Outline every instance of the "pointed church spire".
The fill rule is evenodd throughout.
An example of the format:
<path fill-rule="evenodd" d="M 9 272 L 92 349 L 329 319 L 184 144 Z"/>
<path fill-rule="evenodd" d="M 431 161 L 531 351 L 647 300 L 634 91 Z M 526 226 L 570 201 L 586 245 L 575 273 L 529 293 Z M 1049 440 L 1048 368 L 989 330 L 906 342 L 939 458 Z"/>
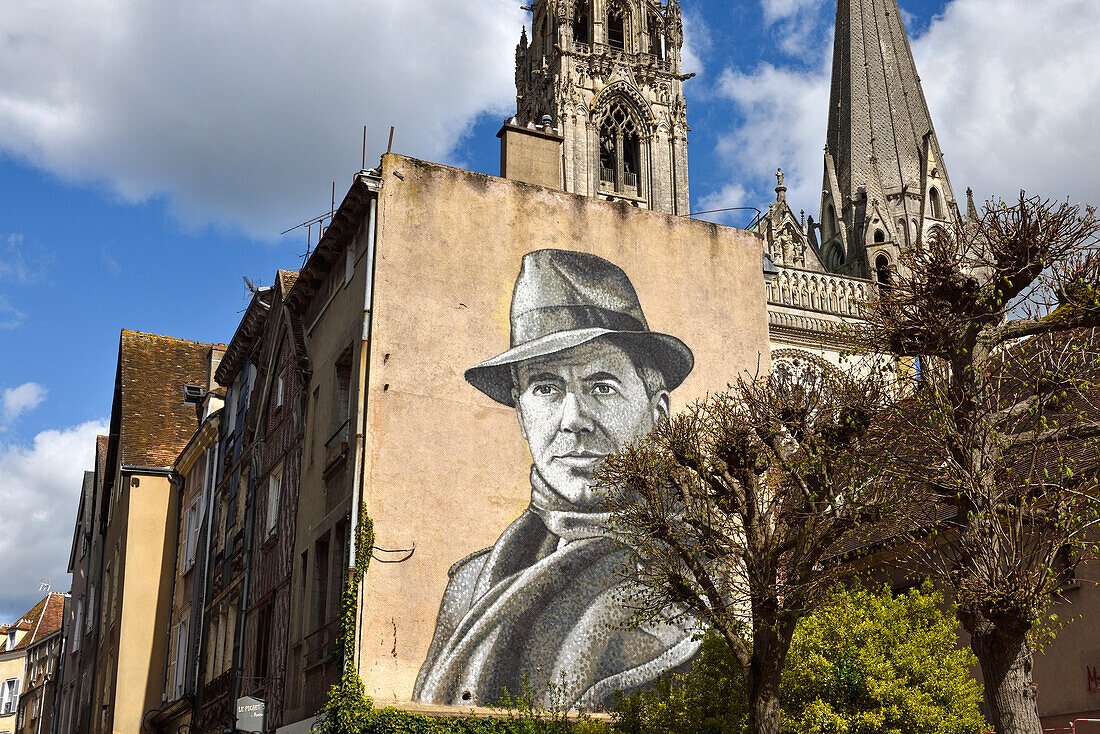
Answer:
<path fill-rule="evenodd" d="M 826 167 L 821 219 L 827 230 L 832 220 L 832 231 L 823 231 L 822 245 L 829 269 L 866 277 L 876 256 L 883 253 L 891 260 L 923 233 L 930 220 L 946 221 L 956 204 L 896 0 L 838 0 L 827 138 Z"/>

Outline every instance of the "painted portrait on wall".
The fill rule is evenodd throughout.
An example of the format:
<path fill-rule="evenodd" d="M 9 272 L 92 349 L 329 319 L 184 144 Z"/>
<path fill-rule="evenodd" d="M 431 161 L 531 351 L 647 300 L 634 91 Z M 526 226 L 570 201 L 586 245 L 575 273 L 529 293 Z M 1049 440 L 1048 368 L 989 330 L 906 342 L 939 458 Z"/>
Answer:
<path fill-rule="evenodd" d="M 415 701 L 460 705 L 494 703 L 507 693 L 518 694 L 525 683 L 540 695 L 550 682 L 559 700 L 594 708 L 606 706 L 614 692 L 635 690 L 691 659 L 699 644 L 687 621 L 655 621 L 632 627 L 623 570 L 631 563 L 628 550 L 616 543 L 593 483 L 593 474 L 604 458 L 647 434 L 670 411 L 670 393 L 692 372 L 693 352 L 679 338 L 650 329 L 631 281 L 622 269 L 597 255 L 546 248 L 524 255 L 510 308 L 511 344 L 506 351 L 464 371 L 465 380 L 489 399 L 515 409 L 518 430 L 531 449 L 530 505 L 491 546 L 461 559 L 451 569 L 430 648 L 415 685 Z"/>
<path fill-rule="evenodd" d="M 373 282 L 362 491 L 379 549 L 416 549 L 414 554 L 376 554 L 362 586 L 356 662 L 368 695 L 381 704 L 481 706 L 499 704 L 505 690 L 520 696 L 525 680 L 539 704 L 606 706 L 615 691 L 633 691 L 693 659 L 696 644 L 690 624 L 671 621 L 635 625 L 623 573 L 634 559 L 610 532 L 591 479 L 604 457 L 643 436 L 658 422 L 748 369 L 767 368 L 768 323 L 757 234 L 390 155 L 383 159 Z"/>

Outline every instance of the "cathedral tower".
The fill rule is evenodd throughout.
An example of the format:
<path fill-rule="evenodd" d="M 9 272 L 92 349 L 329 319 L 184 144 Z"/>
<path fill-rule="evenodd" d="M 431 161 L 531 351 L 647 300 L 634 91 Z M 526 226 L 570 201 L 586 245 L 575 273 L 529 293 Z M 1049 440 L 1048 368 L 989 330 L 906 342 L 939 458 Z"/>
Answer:
<path fill-rule="evenodd" d="M 885 281 L 902 251 L 937 226 L 946 226 L 957 214 L 956 204 L 896 0 L 838 0 L 821 214 L 821 256 L 826 270 Z"/>
<path fill-rule="evenodd" d="M 516 52 L 517 115 L 509 125 L 543 130 L 561 138 L 561 183 L 565 191 L 615 200 L 663 212 L 684 215 L 688 214 L 687 127 L 681 68 L 682 25 L 679 0 L 563 0 L 534 0 L 532 4 L 532 33 L 529 41 L 525 29 Z"/>

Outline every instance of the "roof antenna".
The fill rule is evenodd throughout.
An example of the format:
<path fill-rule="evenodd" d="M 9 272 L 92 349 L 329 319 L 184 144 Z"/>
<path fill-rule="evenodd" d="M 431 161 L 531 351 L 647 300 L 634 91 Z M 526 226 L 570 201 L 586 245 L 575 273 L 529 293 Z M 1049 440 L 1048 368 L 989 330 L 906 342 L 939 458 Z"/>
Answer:
<path fill-rule="evenodd" d="M 253 295 L 257 293 L 259 289 L 256 284 L 254 280 L 247 276 L 242 276 L 242 280 L 247 290 Z"/>
<path fill-rule="evenodd" d="M 50 577 L 47 577 L 40 580 L 40 586 L 39 591 L 47 593 L 51 591 L 52 585 L 52 581 Z"/>

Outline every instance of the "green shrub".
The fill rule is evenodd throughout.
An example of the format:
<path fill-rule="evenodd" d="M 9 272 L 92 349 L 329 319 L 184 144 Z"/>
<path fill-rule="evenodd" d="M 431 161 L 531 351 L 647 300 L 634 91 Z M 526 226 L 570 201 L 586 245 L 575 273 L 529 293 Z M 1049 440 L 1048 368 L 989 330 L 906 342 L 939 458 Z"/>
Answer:
<path fill-rule="evenodd" d="M 970 651 L 957 648 L 957 624 L 952 614 L 941 613 L 942 597 L 928 586 L 894 597 L 887 587 L 876 593 L 864 589 L 838 590 L 823 609 L 801 620 L 791 646 L 781 688 L 784 733 L 793 734 L 974 734 L 983 731 L 984 721 L 980 713 L 981 689 L 969 674 L 975 658 Z M 617 728 L 628 734 L 723 734 L 747 731 L 747 702 L 739 665 L 722 638 L 709 633 L 704 640 L 700 656 L 690 670 L 659 683 L 652 691 L 619 700 L 616 706 Z"/>

